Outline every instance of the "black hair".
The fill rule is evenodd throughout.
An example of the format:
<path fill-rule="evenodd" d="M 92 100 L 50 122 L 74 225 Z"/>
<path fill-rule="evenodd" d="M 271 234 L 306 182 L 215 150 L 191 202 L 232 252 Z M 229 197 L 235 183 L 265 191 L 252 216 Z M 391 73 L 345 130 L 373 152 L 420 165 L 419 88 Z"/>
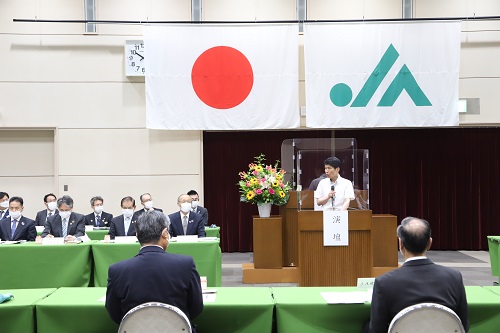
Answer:
<path fill-rule="evenodd" d="M 123 203 L 126 201 L 130 201 L 134 204 L 132 205 L 135 206 L 135 198 L 134 200 L 131 196 L 127 196 L 121 199 L 121 201 L 120 206 L 123 207 Z"/>
<path fill-rule="evenodd" d="M 324 165 L 329 165 L 336 169 L 336 168 L 340 168 L 341 162 L 337 157 L 329 157 L 324 161 Z"/>
<path fill-rule="evenodd" d="M 44 202 L 47 203 L 47 201 L 48 197 L 52 196 L 57 199 L 56 195 L 52 193 L 48 193 L 50 194 L 46 194 L 44 197 Z"/>

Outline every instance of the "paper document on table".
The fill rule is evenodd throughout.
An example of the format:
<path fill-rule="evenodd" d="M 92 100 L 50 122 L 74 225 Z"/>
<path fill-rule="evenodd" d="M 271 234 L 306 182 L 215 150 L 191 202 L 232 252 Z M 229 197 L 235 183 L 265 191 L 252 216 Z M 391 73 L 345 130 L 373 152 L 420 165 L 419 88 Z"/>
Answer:
<path fill-rule="evenodd" d="M 202 295 L 203 301 L 203 303 L 214 303 L 216 300 L 216 293 L 211 293 L 207 294 L 203 293 Z"/>
<path fill-rule="evenodd" d="M 97 302 L 105 302 L 106 300 L 106 295 L 105 295 L 97 300 L 99 301 Z"/>
<path fill-rule="evenodd" d="M 371 302 L 372 293 L 369 291 L 353 291 L 351 292 L 320 292 L 321 295 L 328 304 L 356 304 L 368 302 Z"/>
<path fill-rule="evenodd" d="M 1 244 L 5 245 L 18 244 L 22 242 L 20 241 L 3 241 L 1 242 L 0 242 Z"/>

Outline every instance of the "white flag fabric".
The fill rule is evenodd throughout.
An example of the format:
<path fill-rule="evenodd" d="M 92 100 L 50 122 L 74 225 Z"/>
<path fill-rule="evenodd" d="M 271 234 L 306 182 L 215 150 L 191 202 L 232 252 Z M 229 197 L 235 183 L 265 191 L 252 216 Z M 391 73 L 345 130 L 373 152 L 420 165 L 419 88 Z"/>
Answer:
<path fill-rule="evenodd" d="M 298 105 L 298 25 L 226 25 L 222 26 L 208 25 L 150 25 L 144 27 L 145 56 L 146 66 L 146 98 L 147 128 L 156 129 L 187 130 L 241 130 L 297 128 L 301 122 Z"/>
<path fill-rule="evenodd" d="M 460 52 L 460 22 L 442 22 L 317 24 L 305 24 L 304 33 L 306 104 L 306 126 L 312 128 L 408 127 L 458 126 L 458 95 Z"/>

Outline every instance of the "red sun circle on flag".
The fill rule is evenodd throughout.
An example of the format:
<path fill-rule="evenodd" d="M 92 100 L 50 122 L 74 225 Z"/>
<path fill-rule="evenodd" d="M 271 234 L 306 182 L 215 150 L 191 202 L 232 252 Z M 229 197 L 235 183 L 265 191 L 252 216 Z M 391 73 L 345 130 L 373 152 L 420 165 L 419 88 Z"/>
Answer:
<path fill-rule="evenodd" d="M 250 63 L 243 53 L 233 48 L 225 46 L 216 46 L 205 51 L 197 58 L 192 68 L 191 78 L 193 88 L 197 96 L 208 106 L 218 109 L 227 109 L 235 107 L 244 101 L 248 96 L 252 88 L 254 79 L 252 67 Z"/>

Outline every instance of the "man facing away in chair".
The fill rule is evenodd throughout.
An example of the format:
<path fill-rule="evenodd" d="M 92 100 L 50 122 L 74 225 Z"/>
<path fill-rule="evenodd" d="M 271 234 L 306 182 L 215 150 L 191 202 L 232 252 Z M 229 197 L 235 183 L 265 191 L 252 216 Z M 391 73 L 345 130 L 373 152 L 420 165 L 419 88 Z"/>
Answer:
<path fill-rule="evenodd" d="M 448 307 L 458 315 L 466 332 L 469 328 L 467 299 L 461 273 L 453 269 L 435 264 L 426 257 L 426 253 L 432 245 L 431 230 L 428 222 L 422 219 L 407 216 L 401 223 L 397 230 L 400 251 L 405 259 L 404 266 L 384 274 L 375 280 L 371 305 L 371 318 L 369 324 L 365 325 L 364 332 L 377 333 L 386 333 L 391 321 L 398 312 L 409 306 L 426 302 L 436 303 Z"/>
<path fill-rule="evenodd" d="M 169 242 L 169 235 L 164 213 L 153 210 L 140 215 L 136 224 L 136 234 L 141 246 L 139 253 L 134 257 L 109 266 L 108 280 L 105 306 L 112 320 L 119 324 L 127 312 L 138 305 L 149 302 L 162 302 L 177 307 L 187 316 L 190 321 L 202 312 L 203 304 L 200 277 L 197 271 L 192 257 L 165 252 Z"/>

